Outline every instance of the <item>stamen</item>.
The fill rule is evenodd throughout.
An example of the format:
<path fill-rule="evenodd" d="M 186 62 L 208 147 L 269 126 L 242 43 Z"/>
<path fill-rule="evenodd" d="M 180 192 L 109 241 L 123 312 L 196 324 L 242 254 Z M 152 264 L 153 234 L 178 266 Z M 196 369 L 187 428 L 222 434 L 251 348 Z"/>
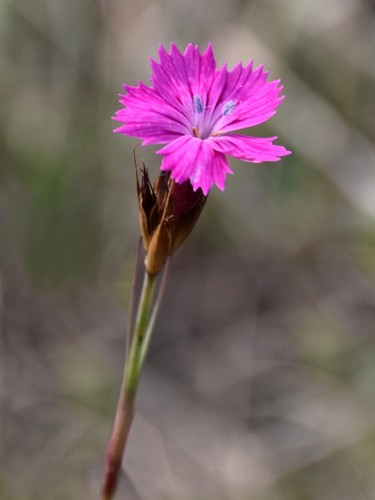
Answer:
<path fill-rule="evenodd" d="M 198 138 L 199 137 L 199 133 L 197 128 L 195 127 L 193 127 L 192 130 L 194 136 Z"/>
<path fill-rule="evenodd" d="M 225 103 L 222 109 L 222 114 L 223 116 L 227 116 L 231 114 L 235 108 L 236 106 L 236 102 L 234 101 L 229 101 Z"/>
<path fill-rule="evenodd" d="M 197 113 L 202 113 L 203 111 L 203 107 L 201 99 L 198 95 L 194 95 L 193 98 L 193 102 L 194 108 Z"/>

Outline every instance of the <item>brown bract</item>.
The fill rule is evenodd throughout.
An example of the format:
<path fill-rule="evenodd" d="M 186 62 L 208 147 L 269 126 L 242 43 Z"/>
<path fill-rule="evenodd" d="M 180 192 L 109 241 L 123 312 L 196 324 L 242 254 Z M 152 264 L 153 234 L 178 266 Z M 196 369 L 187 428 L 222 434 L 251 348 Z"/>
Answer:
<path fill-rule="evenodd" d="M 147 169 L 143 166 L 141 170 L 142 177 L 140 183 L 137 172 L 136 177 L 141 233 L 146 254 L 145 265 L 148 273 L 154 275 L 159 273 L 163 267 L 168 256 L 172 255 L 188 236 L 192 230 L 202 210 L 207 198 L 200 189 L 194 191 L 189 180 L 180 185 L 170 178 L 169 172 L 162 172 L 155 180 L 153 186 L 150 181 Z"/>

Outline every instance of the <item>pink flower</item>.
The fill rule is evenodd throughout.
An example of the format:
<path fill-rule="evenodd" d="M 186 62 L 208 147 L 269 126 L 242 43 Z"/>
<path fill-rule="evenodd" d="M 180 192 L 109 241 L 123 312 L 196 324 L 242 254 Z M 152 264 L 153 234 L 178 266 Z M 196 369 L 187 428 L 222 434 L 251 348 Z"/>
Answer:
<path fill-rule="evenodd" d="M 178 184 L 190 179 L 194 190 L 201 188 L 206 196 L 214 183 L 224 191 L 226 174 L 233 173 L 229 166 L 227 156 L 254 163 L 277 160 L 291 153 L 282 146 L 273 144 L 276 137 L 261 138 L 236 134 L 232 132 L 263 123 L 275 114 L 277 106 L 282 102 L 280 80 L 266 82 L 267 75 L 262 66 L 254 69 L 251 61 L 245 68 L 240 63 L 230 72 L 226 65 L 217 70 L 211 43 L 201 56 L 198 46 L 188 45 L 183 55 L 172 42 L 169 54 L 161 45 L 159 49 L 159 63 L 151 59 L 152 74 L 150 87 L 140 82 L 137 87 L 123 85 L 127 93 L 121 96 L 120 103 L 125 106 L 115 114 L 114 119 L 124 124 L 114 131 L 144 140 L 142 145 L 157 144 L 167 144 L 156 153 L 163 155 L 161 170 L 171 172 L 171 176 Z"/>

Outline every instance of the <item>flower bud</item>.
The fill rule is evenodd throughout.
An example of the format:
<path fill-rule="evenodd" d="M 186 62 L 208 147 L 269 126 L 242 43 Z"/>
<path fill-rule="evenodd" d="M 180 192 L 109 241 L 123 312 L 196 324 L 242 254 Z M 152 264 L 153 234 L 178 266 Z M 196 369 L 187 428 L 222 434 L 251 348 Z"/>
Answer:
<path fill-rule="evenodd" d="M 207 198 L 199 187 L 195 192 L 189 180 L 179 184 L 170 178 L 169 172 L 162 172 L 156 179 L 152 186 L 146 169 L 143 165 L 141 183 L 139 183 L 138 174 L 136 179 L 141 232 L 146 255 L 145 265 L 148 273 L 154 275 L 160 272 L 168 256 L 172 255 L 188 236 L 192 230 L 202 210 Z"/>

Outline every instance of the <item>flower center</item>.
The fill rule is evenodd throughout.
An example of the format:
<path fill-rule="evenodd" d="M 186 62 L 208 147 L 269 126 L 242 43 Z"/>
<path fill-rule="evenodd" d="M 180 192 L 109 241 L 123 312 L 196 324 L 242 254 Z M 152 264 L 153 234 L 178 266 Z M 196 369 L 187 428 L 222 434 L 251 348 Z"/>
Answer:
<path fill-rule="evenodd" d="M 193 95 L 192 101 L 194 112 L 194 117 L 192 125 L 192 132 L 195 138 L 207 139 L 210 136 L 216 136 L 221 135 L 220 126 L 221 118 L 226 117 L 232 114 L 237 105 L 236 101 L 230 100 L 224 103 L 221 108 L 217 107 L 216 110 L 211 110 L 211 112 L 205 113 L 206 109 L 203 105 L 201 97 L 198 95 Z"/>

